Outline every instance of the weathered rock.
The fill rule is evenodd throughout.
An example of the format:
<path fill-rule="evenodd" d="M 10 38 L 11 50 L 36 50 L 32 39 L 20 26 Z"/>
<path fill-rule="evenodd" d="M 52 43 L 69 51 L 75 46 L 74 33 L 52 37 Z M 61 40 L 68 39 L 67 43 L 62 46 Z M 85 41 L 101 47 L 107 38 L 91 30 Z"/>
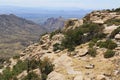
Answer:
<path fill-rule="evenodd" d="M 116 40 L 120 40 L 120 34 L 116 34 L 115 37 Z"/>
<path fill-rule="evenodd" d="M 41 79 L 41 73 L 40 69 L 34 69 L 33 72 L 39 76 Z"/>
<path fill-rule="evenodd" d="M 105 26 L 104 33 L 109 34 L 113 32 L 111 31 L 113 31 L 119 27 L 120 26 L 113 25 L 111 26 Z"/>
<path fill-rule="evenodd" d="M 76 53 L 77 51 L 76 56 L 81 57 L 85 56 L 86 54 L 87 56 L 88 50 L 88 45 L 87 44 L 80 46 L 75 49 Z M 82 48 L 81 49 L 81 47 L 82 47 Z"/>
<path fill-rule="evenodd" d="M 81 75 L 79 75 L 75 77 L 74 80 L 83 80 L 83 76 Z"/>
<path fill-rule="evenodd" d="M 97 21 L 93 21 L 93 23 L 102 24 L 105 22 L 103 20 L 99 20 Z"/>
<path fill-rule="evenodd" d="M 64 75 L 61 74 L 54 71 L 52 72 L 48 75 L 48 76 L 47 80 L 66 80 Z"/>
<path fill-rule="evenodd" d="M 85 68 L 88 69 L 92 69 L 96 66 L 93 64 L 88 64 L 90 65 L 86 65 Z"/>
<path fill-rule="evenodd" d="M 27 71 L 26 70 L 24 71 L 17 76 L 17 79 L 20 80 L 26 76 L 27 76 Z"/>
<path fill-rule="evenodd" d="M 70 20 L 66 21 L 65 26 L 63 30 L 66 31 L 70 30 L 71 29 L 75 29 L 75 28 L 80 26 L 83 25 L 83 20 L 81 18 L 80 20 L 75 18 L 71 18 L 73 19 L 68 19 Z"/>
<path fill-rule="evenodd" d="M 96 79 L 97 80 L 106 80 L 106 77 L 103 75 L 98 75 Z"/>

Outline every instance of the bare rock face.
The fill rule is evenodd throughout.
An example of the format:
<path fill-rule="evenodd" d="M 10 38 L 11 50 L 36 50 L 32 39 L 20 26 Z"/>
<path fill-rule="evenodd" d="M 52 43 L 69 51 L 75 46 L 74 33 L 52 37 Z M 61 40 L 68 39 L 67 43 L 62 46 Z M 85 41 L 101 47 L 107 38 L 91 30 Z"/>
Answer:
<path fill-rule="evenodd" d="M 103 75 L 98 75 L 97 78 L 97 80 L 106 80 L 106 77 Z"/>
<path fill-rule="evenodd" d="M 64 26 L 63 30 L 66 31 L 70 29 L 75 29 L 75 28 L 80 26 L 83 25 L 83 20 L 81 18 L 80 20 L 75 18 L 73 18 L 69 19 L 69 20 L 65 22 L 65 28 Z"/>
<path fill-rule="evenodd" d="M 88 45 L 87 44 L 83 44 L 80 46 L 76 47 L 75 51 L 77 52 L 75 56 L 78 57 L 82 57 L 86 55 L 88 51 Z"/>
<path fill-rule="evenodd" d="M 85 21 L 90 21 L 94 23 L 101 24 L 102 24 L 106 21 L 113 18 L 118 19 L 119 19 L 120 15 L 120 14 L 115 13 L 117 12 L 112 12 L 106 11 L 102 10 L 104 11 L 94 11 L 86 16 L 84 18 Z"/>
<path fill-rule="evenodd" d="M 116 40 L 120 40 L 120 34 L 116 34 L 115 37 Z"/>
<path fill-rule="evenodd" d="M 113 31 L 119 27 L 120 26 L 113 25 L 111 26 L 105 26 L 104 33 L 109 34 L 113 32 L 111 31 Z"/>
<path fill-rule="evenodd" d="M 18 80 L 20 80 L 26 76 L 28 75 L 26 74 L 28 74 L 26 70 L 24 71 L 17 76 Z"/>
<path fill-rule="evenodd" d="M 103 20 L 99 20 L 97 21 L 93 21 L 93 23 L 102 24 L 105 22 Z"/>
<path fill-rule="evenodd" d="M 86 65 L 85 68 L 88 69 L 92 69 L 96 66 L 93 64 L 88 64 L 90 65 Z"/>
<path fill-rule="evenodd" d="M 81 75 L 79 75 L 75 77 L 74 80 L 83 80 L 83 76 Z"/>
<path fill-rule="evenodd" d="M 66 80 L 64 75 L 61 74 L 54 71 L 52 72 L 48 75 L 48 76 L 47 80 Z"/>

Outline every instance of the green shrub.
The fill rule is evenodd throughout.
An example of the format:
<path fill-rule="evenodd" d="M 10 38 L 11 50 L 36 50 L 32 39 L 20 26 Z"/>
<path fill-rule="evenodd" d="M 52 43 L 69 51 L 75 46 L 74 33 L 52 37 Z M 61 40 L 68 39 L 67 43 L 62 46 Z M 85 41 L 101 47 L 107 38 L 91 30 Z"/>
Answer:
<path fill-rule="evenodd" d="M 47 75 L 51 72 L 53 71 L 54 66 L 48 59 L 47 57 L 45 60 L 44 58 L 44 60 L 40 62 L 40 68 L 42 75 L 42 80 L 46 80 L 47 79 Z"/>
<path fill-rule="evenodd" d="M 12 70 L 9 69 L 11 68 L 7 68 L 2 72 L 4 73 L 0 75 L 0 80 L 17 80 L 16 77 L 16 76 L 25 70 L 27 70 L 28 74 L 23 80 L 29 80 L 28 78 L 30 78 L 30 80 L 35 80 L 40 80 L 38 76 L 36 74 L 29 72 L 37 68 L 39 68 L 40 69 L 42 74 L 41 78 L 45 78 L 41 80 L 46 80 L 48 74 L 52 71 L 53 71 L 53 69 L 54 65 L 47 59 L 43 60 L 44 61 L 38 60 L 39 61 L 32 59 L 31 60 L 27 60 L 23 61 L 19 60 L 15 66 L 14 66 Z M 44 73 L 44 77 L 43 75 Z M 46 75 L 46 79 L 45 77 Z"/>
<path fill-rule="evenodd" d="M 27 73 L 29 74 L 21 80 L 41 80 L 41 79 L 38 75 L 33 72 L 29 72 L 31 73 Z"/>
<path fill-rule="evenodd" d="M 116 34 L 118 34 L 120 31 L 120 27 L 119 27 L 113 31 L 110 36 L 110 38 L 114 38 Z"/>
<path fill-rule="evenodd" d="M 101 42 L 101 41 L 97 43 L 97 47 L 98 45 L 101 49 L 102 48 L 115 49 L 117 46 L 118 45 L 111 40 L 106 40 L 105 42 Z"/>
<path fill-rule="evenodd" d="M 47 79 L 47 75 L 45 73 L 42 73 L 41 77 L 42 75 L 42 80 L 46 80 Z"/>
<path fill-rule="evenodd" d="M 32 59 L 27 61 L 29 62 L 27 63 L 29 70 L 33 70 L 34 69 L 39 68 L 40 64 L 40 61 L 34 60 L 36 59 Z"/>
<path fill-rule="evenodd" d="M 50 62 L 48 58 L 44 59 L 43 61 L 39 60 L 38 61 L 33 59 L 31 60 L 29 60 L 28 66 L 28 70 L 31 70 L 38 68 L 40 69 L 42 74 L 41 75 L 42 80 L 46 80 L 48 74 L 52 71 L 53 71 L 53 69 L 54 65 Z M 30 71 L 28 71 L 28 72 L 29 72 Z M 46 77 L 45 78 L 45 76 L 46 76 Z M 35 78 L 35 80 L 36 80 L 36 79 Z"/>
<path fill-rule="evenodd" d="M 70 26 L 74 26 L 72 25 L 76 24 L 72 21 L 70 20 L 66 22 L 66 27 Z"/>
<path fill-rule="evenodd" d="M 20 58 L 20 55 L 17 55 L 13 56 L 13 59 L 17 59 Z"/>
<path fill-rule="evenodd" d="M 63 50 L 63 46 L 62 48 L 61 44 L 57 43 L 53 45 L 53 51 L 62 50 Z"/>
<path fill-rule="evenodd" d="M 115 8 L 117 9 L 112 9 L 111 12 L 120 12 L 120 8 Z"/>
<path fill-rule="evenodd" d="M 65 34 L 65 39 L 62 40 L 62 44 L 63 48 L 67 48 L 69 51 L 73 51 L 75 46 L 76 46 L 89 41 L 93 39 L 93 38 L 96 39 L 100 39 L 104 37 L 103 32 L 102 34 L 103 27 L 97 24 L 91 23 L 87 24 L 84 24 L 78 28 L 77 28 L 73 30 L 68 30 Z"/>
<path fill-rule="evenodd" d="M 115 52 L 111 50 L 107 50 L 104 54 L 104 58 L 110 58 L 114 56 L 115 54 Z"/>
<path fill-rule="evenodd" d="M 92 48 L 91 47 L 88 51 L 88 54 L 93 57 L 96 57 L 97 53 L 96 54 L 96 49 Z"/>
<path fill-rule="evenodd" d="M 13 75 L 12 72 L 11 72 L 9 67 L 8 67 L 3 71 L 3 75 L 0 75 L 0 80 L 8 80 L 12 79 Z"/>
<path fill-rule="evenodd" d="M 95 44 L 95 42 L 91 41 L 89 43 L 89 47 L 92 48 Z"/>
<path fill-rule="evenodd" d="M 111 25 L 115 24 L 116 25 L 120 25 L 120 19 L 110 19 L 105 22 L 107 25 Z"/>
<path fill-rule="evenodd" d="M 62 32 L 59 28 L 59 30 L 54 31 L 50 33 L 50 39 L 55 35 L 59 33 L 63 33 Z"/>
<path fill-rule="evenodd" d="M 27 61 L 23 61 L 19 60 L 15 66 L 13 68 L 12 73 L 13 75 L 17 75 L 22 72 L 22 71 L 27 70 Z"/>
<path fill-rule="evenodd" d="M 120 12 L 120 8 L 117 8 L 113 11 L 117 12 Z"/>

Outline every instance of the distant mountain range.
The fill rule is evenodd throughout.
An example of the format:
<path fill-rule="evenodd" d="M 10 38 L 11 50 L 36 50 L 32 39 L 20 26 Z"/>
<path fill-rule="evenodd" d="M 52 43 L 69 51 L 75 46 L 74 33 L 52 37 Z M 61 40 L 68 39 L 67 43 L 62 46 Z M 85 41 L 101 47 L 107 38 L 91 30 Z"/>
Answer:
<path fill-rule="evenodd" d="M 90 10 L 85 10 L 79 9 L 73 10 L 75 9 L 63 10 L 46 9 L 38 8 L 27 8 L 12 6 L 0 6 L 0 39 L 0 57 L 7 55 L 8 57 L 20 52 L 23 49 L 32 42 L 34 42 L 38 39 L 40 35 L 47 31 L 48 32 L 50 32 L 58 29 L 63 28 L 65 20 L 69 18 L 81 18 L 88 13 L 92 11 Z M 6 14 L 8 15 L 5 15 Z M 18 16 L 20 17 L 17 17 Z M 61 16 L 63 17 L 60 17 Z M 27 19 L 29 20 L 26 20 Z"/>
<path fill-rule="evenodd" d="M 66 19 L 71 18 L 80 18 L 84 17 L 87 13 L 91 12 L 92 10 L 77 9 L 63 9 L 65 10 L 60 9 L 56 10 L 58 9 L 52 9 L 38 8 L 34 8 L 24 7 L 10 6 L 0 6 L 0 11 L 1 9 L 0 14 L 11 14 L 11 13 L 16 15 L 20 17 L 22 17 L 33 21 L 39 24 L 44 23 L 47 19 L 51 17 L 58 18 L 60 16 L 61 16 Z"/>
<path fill-rule="evenodd" d="M 0 57 L 4 56 L 5 57 L 7 57 L 8 55 L 8 57 L 13 55 L 19 52 L 23 49 L 24 49 L 24 47 L 28 45 L 32 42 L 34 42 L 38 40 L 40 35 L 46 32 L 46 29 L 35 23 L 29 20 L 27 20 L 23 18 L 18 17 L 12 14 L 8 15 L 7 15 L 3 14 L 5 15 L 0 15 Z M 7 55 L 5 56 L 3 55 Z"/>
<path fill-rule="evenodd" d="M 55 30 L 62 29 L 64 27 L 65 19 L 61 17 L 57 18 L 56 18 L 50 17 L 52 18 L 49 18 L 44 22 L 42 26 L 47 29 L 48 32 L 51 32 Z"/>

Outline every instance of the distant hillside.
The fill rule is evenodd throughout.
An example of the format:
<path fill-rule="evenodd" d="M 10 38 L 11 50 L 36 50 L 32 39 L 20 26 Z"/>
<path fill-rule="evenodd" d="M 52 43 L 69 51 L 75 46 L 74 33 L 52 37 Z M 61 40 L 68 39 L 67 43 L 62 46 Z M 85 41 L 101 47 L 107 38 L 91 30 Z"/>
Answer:
<path fill-rule="evenodd" d="M 25 48 L 25 46 L 27 46 L 32 42 L 34 42 L 38 40 L 39 36 L 45 32 L 45 29 L 37 24 L 34 23 L 34 22 L 18 17 L 12 14 L 8 15 L 7 15 L 3 14 L 5 15 L 0 15 L 0 57 L 8 57 L 20 52 L 21 50 Z"/>
<path fill-rule="evenodd" d="M 49 32 L 59 29 L 63 28 L 64 26 L 65 19 L 61 17 L 57 18 L 52 18 L 54 17 L 50 18 L 49 18 L 44 22 L 43 27 L 45 27 Z"/>

